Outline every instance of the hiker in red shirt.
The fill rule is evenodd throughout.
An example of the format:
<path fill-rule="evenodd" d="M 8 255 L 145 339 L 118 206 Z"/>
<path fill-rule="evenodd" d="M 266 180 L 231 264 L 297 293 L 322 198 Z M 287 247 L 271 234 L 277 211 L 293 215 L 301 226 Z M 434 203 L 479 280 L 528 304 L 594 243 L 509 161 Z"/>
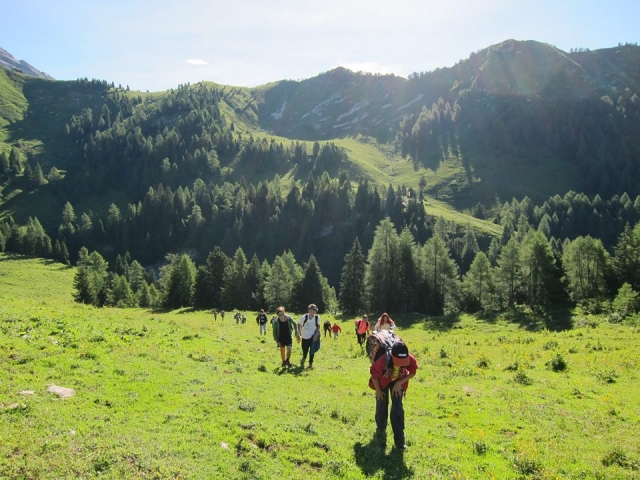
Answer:
<path fill-rule="evenodd" d="M 355 321 L 356 331 L 358 344 L 363 348 L 366 339 L 366 335 L 370 332 L 370 324 L 368 320 L 368 316 L 365 314 L 362 318 Z"/>
<path fill-rule="evenodd" d="M 341 331 L 341 327 L 336 323 L 335 322 L 331 328 L 331 332 L 333 333 L 334 337 L 334 339 L 337 339 L 338 336 Z"/>
<path fill-rule="evenodd" d="M 405 429 L 405 417 L 403 405 L 403 399 L 409 384 L 409 380 L 415 376 L 418 368 L 416 358 L 409 354 L 406 344 L 399 342 L 392 347 L 390 354 L 383 355 L 371 365 L 370 370 L 371 377 L 369 383 L 370 388 L 375 389 L 376 401 L 375 419 L 377 428 L 376 435 L 381 441 L 386 442 L 386 430 L 389 411 L 389 394 L 391 391 L 391 404 L 390 419 L 394 437 L 395 448 L 402 450 L 406 449 L 404 429 Z"/>

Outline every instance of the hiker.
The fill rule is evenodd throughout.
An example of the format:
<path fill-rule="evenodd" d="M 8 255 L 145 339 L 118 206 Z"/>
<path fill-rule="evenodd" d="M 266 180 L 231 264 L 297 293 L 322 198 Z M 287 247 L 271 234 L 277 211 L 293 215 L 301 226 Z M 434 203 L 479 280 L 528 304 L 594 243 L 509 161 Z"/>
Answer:
<path fill-rule="evenodd" d="M 223 310 L 221 310 L 220 312 L 221 318 L 222 323 L 224 320 L 225 315 L 225 311 Z"/>
<path fill-rule="evenodd" d="M 244 324 L 246 323 L 246 316 L 245 314 L 241 314 L 241 323 Z"/>
<path fill-rule="evenodd" d="M 266 335 L 267 331 L 267 326 L 268 318 L 265 312 L 264 313 L 264 309 L 260 309 L 260 310 L 256 318 L 256 321 L 259 326 L 261 336 L 262 334 Z"/>
<path fill-rule="evenodd" d="M 234 315 L 234 318 L 236 322 L 236 324 L 238 324 L 240 323 L 241 315 L 239 311 Z"/>
<path fill-rule="evenodd" d="M 358 344 L 363 348 L 364 343 L 366 339 L 366 335 L 370 332 L 370 324 L 368 320 L 368 316 L 365 314 L 362 318 L 355 321 L 356 331 Z"/>
<path fill-rule="evenodd" d="M 298 321 L 298 334 L 301 338 L 302 344 L 302 358 L 300 364 L 303 368 L 308 355 L 309 357 L 309 364 L 308 369 L 313 369 L 313 365 L 315 352 L 312 348 L 312 343 L 318 339 L 320 334 L 319 325 L 320 327 L 320 317 L 318 314 L 317 316 L 318 308 L 315 304 L 310 304 L 308 307 L 308 313 L 302 316 Z"/>
<path fill-rule="evenodd" d="M 281 367 L 291 367 L 290 359 L 292 348 L 292 335 L 295 330 L 296 334 L 296 340 L 300 343 L 300 338 L 297 332 L 297 326 L 292 317 L 285 313 L 285 308 L 281 306 L 276 309 L 276 317 L 273 317 L 271 321 L 272 325 L 273 337 L 280 351 L 282 362 Z"/>
<path fill-rule="evenodd" d="M 328 319 L 324 322 L 323 327 L 323 328 L 325 339 L 328 333 L 330 336 L 331 330 L 331 323 Z"/>
<path fill-rule="evenodd" d="M 386 442 L 386 431 L 388 415 L 392 426 L 395 449 L 406 450 L 404 429 L 405 425 L 405 415 L 403 405 L 403 399 L 409 384 L 409 380 L 415 376 L 418 366 L 416 358 L 409 354 L 408 347 L 402 341 L 392 346 L 390 355 L 385 354 L 380 356 L 370 367 L 370 376 L 369 387 L 375 390 L 376 402 L 375 416 L 376 426 L 376 435 L 382 442 Z M 389 415 L 389 396 L 391 392 L 391 410 Z"/>
<path fill-rule="evenodd" d="M 335 322 L 331 328 L 331 332 L 333 333 L 334 337 L 334 339 L 337 339 L 339 334 L 340 332 L 341 334 L 341 327 L 336 323 Z"/>
<path fill-rule="evenodd" d="M 216 309 L 214 309 L 213 312 L 214 317 L 214 321 L 217 321 L 217 317 L 218 313 Z"/>
<path fill-rule="evenodd" d="M 378 319 L 373 329 L 373 330 L 378 332 L 382 330 L 392 330 L 396 327 L 395 323 L 385 311 Z"/>

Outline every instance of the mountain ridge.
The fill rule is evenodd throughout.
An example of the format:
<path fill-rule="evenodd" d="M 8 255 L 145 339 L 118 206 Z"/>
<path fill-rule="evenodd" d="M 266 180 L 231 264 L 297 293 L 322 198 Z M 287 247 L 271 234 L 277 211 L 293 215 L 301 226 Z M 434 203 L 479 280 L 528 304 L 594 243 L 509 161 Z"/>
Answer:
<path fill-rule="evenodd" d="M 14 57 L 7 51 L 0 46 L 0 66 L 6 69 L 16 69 L 27 75 L 38 78 L 53 80 L 55 79 L 48 74 L 39 70 L 23 60 L 19 60 Z"/>

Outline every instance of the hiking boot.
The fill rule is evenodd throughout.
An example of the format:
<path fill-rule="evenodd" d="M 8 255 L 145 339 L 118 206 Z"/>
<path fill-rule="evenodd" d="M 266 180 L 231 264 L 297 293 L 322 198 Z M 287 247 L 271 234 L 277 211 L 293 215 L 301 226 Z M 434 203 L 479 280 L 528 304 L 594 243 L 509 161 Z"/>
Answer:
<path fill-rule="evenodd" d="M 285 367 L 287 366 L 287 362 L 286 361 L 282 361 L 281 367 Z"/>
<path fill-rule="evenodd" d="M 289 359 L 288 358 L 285 362 L 285 366 L 287 367 L 291 367 L 291 363 Z"/>

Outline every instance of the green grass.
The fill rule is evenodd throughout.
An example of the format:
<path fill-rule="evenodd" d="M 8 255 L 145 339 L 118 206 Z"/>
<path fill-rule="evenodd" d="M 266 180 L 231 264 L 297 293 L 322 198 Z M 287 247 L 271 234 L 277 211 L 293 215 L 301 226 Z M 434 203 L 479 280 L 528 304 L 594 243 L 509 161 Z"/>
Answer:
<path fill-rule="evenodd" d="M 244 326 L 230 320 L 214 322 L 210 312 L 98 309 L 73 303 L 71 295 L 74 270 L 43 260 L 1 256 L 0 270 L 0 478 L 344 478 L 586 478 L 633 479 L 640 472 L 640 354 L 637 348 L 640 332 L 627 326 L 608 324 L 598 317 L 574 318 L 575 328 L 556 332 L 542 328 L 542 320 L 521 313 L 508 319 L 434 318 L 412 315 L 396 318 L 400 332 L 421 365 L 405 399 L 408 451 L 401 455 L 392 450 L 390 432 L 386 448 L 374 441 L 374 393 L 367 388 L 368 362 L 355 343 L 351 318 L 325 316 L 342 324 L 344 334 L 336 340 L 324 338 L 313 371 L 282 371 L 271 333 L 261 339 L 251 311 Z M 46 391 L 51 384 L 76 389 L 75 396 L 64 400 Z M 546 365 L 559 355 L 565 360 L 566 370 L 556 371 Z M 299 358 L 299 346 L 294 344 L 294 365 Z"/>

